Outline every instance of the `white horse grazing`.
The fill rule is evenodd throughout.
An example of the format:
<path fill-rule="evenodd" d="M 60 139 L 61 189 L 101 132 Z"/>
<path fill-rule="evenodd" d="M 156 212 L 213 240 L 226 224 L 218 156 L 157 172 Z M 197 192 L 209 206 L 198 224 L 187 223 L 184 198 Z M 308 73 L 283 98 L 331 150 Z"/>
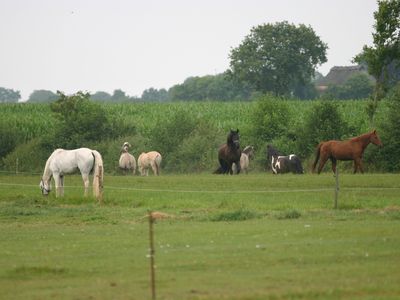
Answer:
<path fill-rule="evenodd" d="M 148 170 L 151 165 L 152 170 L 155 175 L 160 175 L 160 169 L 161 165 L 162 157 L 160 153 L 156 151 L 152 151 L 145 153 L 141 153 L 139 157 L 138 158 L 138 164 L 139 170 L 142 176 L 148 176 Z"/>
<path fill-rule="evenodd" d="M 245 172 L 247 174 L 248 172 L 249 164 L 250 158 L 251 160 L 254 156 L 254 147 L 252 146 L 246 146 L 242 152 L 241 155 L 240 160 L 240 164 L 241 170 Z M 235 174 L 237 171 L 236 164 L 232 164 L 234 165 L 232 167 Z"/>
<path fill-rule="evenodd" d="M 125 142 L 122 147 L 119 162 L 119 167 L 123 170 L 132 170 L 133 174 L 137 173 L 136 172 L 136 160 L 134 156 L 128 152 L 131 145 L 127 142 Z"/>
<path fill-rule="evenodd" d="M 98 151 L 85 148 L 78 148 L 80 149 L 71 150 L 57 149 L 51 154 L 46 163 L 43 175 L 40 182 L 40 186 L 43 195 L 48 195 L 51 189 L 51 179 L 53 176 L 56 189 L 56 197 L 64 195 L 64 175 L 72 173 L 78 169 L 81 173 L 84 184 L 84 195 L 87 196 L 89 184 L 89 174 L 93 169 L 93 195 L 97 198 L 101 197 L 101 187 L 103 180 L 103 159 Z"/>

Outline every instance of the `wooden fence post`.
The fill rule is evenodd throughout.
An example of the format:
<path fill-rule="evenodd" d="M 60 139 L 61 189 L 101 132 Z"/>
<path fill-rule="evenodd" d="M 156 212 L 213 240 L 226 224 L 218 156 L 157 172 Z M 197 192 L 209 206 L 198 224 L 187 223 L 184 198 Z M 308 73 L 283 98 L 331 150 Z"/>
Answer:
<path fill-rule="evenodd" d="M 334 203 L 334 209 L 336 209 L 338 208 L 338 204 L 339 188 L 339 173 L 338 168 L 336 165 L 335 176 L 335 186 Z"/>
<path fill-rule="evenodd" d="M 154 219 L 151 211 L 148 211 L 149 225 L 149 235 L 150 249 L 149 247 L 150 255 L 150 261 L 151 289 L 152 300 L 155 300 L 156 298 L 155 276 L 155 259 L 154 238 L 153 229 Z"/>

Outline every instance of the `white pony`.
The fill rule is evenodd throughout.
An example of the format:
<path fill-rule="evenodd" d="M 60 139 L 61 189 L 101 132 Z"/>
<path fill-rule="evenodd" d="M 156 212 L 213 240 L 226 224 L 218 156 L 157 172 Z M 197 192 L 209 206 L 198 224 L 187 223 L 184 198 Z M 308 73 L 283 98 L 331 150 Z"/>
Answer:
<path fill-rule="evenodd" d="M 53 176 L 56 189 L 56 197 L 64 195 L 64 175 L 72 173 L 79 169 L 81 173 L 84 184 L 84 195 L 87 196 L 89 184 L 89 174 L 93 169 L 93 195 L 97 198 L 101 197 L 101 187 L 103 180 L 103 159 L 98 151 L 85 148 L 78 148 L 80 149 L 71 150 L 57 149 L 51 154 L 46 163 L 43 175 L 40 182 L 40 186 L 43 195 L 48 195 L 51 189 L 51 179 Z"/>
<path fill-rule="evenodd" d="M 241 155 L 240 160 L 240 164 L 241 170 L 245 172 L 247 174 L 248 172 L 249 164 L 250 158 L 251 160 L 254 156 L 254 147 L 252 146 L 246 146 L 242 152 Z M 236 163 L 235 165 L 234 163 L 232 167 L 234 173 L 237 173 Z"/>
<path fill-rule="evenodd" d="M 160 169 L 161 165 L 162 157 L 160 153 L 156 151 L 152 151 L 145 153 L 141 153 L 139 157 L 138 158 L 138 164 L 139 170 L 142 176 L 148 176 L 148 170 L 151 165 L 152 170 L 155 175 L 160 175 Z"/>
<path fill-rule="evenodd" d="M 128 152 L 131 145 L 127 142 L 125 142 L 122 147 L 121 152 L 121 154 L 119 160 L 119 166 L 122 170 L 126 171 L 127 170 L 132 170 L 133 174 L 135 174 L 136 170 L 136 160 L 134 156 Z"/>

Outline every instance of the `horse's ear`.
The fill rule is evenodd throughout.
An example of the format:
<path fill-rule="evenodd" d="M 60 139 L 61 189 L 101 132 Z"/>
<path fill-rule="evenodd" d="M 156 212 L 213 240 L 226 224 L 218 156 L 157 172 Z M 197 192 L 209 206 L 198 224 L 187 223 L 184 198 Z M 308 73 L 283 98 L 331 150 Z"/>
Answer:
<path fill-rule="evenodd" d="M 239 133 L 239 129 L 237 129 L 236 132 Z"/>
<path fill-rule="evenodd" d="M 373 133 L 376 134 L 376 129 L 375 130 L 374 128 Z"/>

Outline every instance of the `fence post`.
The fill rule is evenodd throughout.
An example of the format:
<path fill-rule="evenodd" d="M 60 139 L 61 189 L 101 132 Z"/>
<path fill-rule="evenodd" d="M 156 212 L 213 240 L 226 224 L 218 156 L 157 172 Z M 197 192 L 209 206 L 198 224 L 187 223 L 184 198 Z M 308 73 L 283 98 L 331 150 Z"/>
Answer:
<path fill-rule="evenodd" d="M 148 211 L 149 225 L 149 235 L 150 249 L 149 247 L 150 255 L 150 265 L 151 285 L 151 292 L 152 298 L 150 299 L 155 300 L 156 298 L 155 277 L 155 265 L 154 263 L 155 259 L 154 238 L 153 229 L 154 219 L 151 211 Z"/>
<path fill-rule="evenodd" d="M 336 209 L 338 208 L 338 204 L 339 188 L 339 173 L 338 168 L 336 165 L 335 176 L 335 186 L 334 203 L 334 209 Z"/>
<path fill-rule="evenodd" d="M 19 163 L 19 159 L 17 157 L 16 159 L 16 174 L 18 174 Z"/>

